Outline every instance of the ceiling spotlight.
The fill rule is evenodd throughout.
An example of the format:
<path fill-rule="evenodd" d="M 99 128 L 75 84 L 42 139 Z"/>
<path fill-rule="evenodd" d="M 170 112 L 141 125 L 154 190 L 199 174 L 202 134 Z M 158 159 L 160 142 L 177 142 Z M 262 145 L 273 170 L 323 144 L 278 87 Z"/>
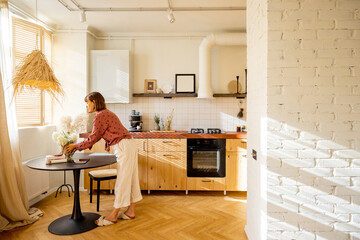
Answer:
<path fill-rule="evenodd" d="M 82 10 L 80 14 L 80 21 L 81 23 L 86 22 L 86 14 L 84 10 Z"/>
<path fill-rule="evenodd" d="M 175 22 L 175 18 L 173 13 L 171 9 L 169 9 L 168 14 L 168 19 L 170 23 L 174 23 Z"/>

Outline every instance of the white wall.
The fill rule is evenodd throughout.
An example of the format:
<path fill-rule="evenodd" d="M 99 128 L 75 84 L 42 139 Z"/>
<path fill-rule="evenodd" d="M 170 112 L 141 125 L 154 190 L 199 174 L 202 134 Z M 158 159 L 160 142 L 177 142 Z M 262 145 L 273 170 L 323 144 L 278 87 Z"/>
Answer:
<path fill-rule="evenodd" d="M 133 71 L 133 88 L 135 93 L 140 93 L 144 92 L 144 79 L 157 79 L 159 89 L 166 84 L 171 84 L 174 92 L 175 73 L 196 73 L 196 90 L 198 86 L 199 45 L 203 39 L 199 37 L 170 37 L 172 38 L 163 37 L 159 39 L 155 37 L 147 37 L 147 38 L 124 40 L 96 40 L 96 50 L 103 50 L 126 49 L 131 51 Z M 117 114 L 125 127 L 129 128 L 128 116 L 133 108 L 143 114 L 144 130 L 151 130 L 154 126 L 153 117 L 155 113 L 161 114 L 165 120 L 170 113 L 173 107 L 175 109 L 174 118 L 173 129 L 178 130 L 190 130 L 191 127 L 204 127 L 202 128 L 215 127 L 220 128 L 225 131 L 235 131 L 237 126 L 246 124 L 246 100 L 237 100 L 234 98 L 217 98 L 213 100 L 190 98 L 175 98 L 171 99 L 155 98 L 133 98 L 132 104 L 109 104 L 109 108 Z M 236 80 L 236 75 L 240 75 L 240 83 L 244 86 L 244 80 L 245 76 L 244 71 L 246 67 L 246 48 L 238 46 L 215 46 L 212 50 L 212 82 L 215 93 L 228 93 L 228 83 L 232 80 Z M 242 107 L 245 115 L 243 119 L 238 119 L 236 115 Z"/>
<path fill-rule="evenodd" d="M 61 104 L 55 104 L 54 117 L 55 122 L 59 120 L 62 115 L 69 115 L 74 117 L 79 114 L 86 112 L 86 106 L 84 102 L 84 97 L 86 96 L 87 92 L 88 66 L 87 68 L 88 60 L 87 33 L 54 33 L 53 48 L 53 66 L 55 74 L 61 83 L 63 87 L 65 94 L 61 101 Z"/>
<path fill-rule="evenodd" d="M 96 50 L 109 50 L 126 49 L 131 51 L 133 56 L 133 62 L 132 62 L 134 74 L 133 82 L 134 92 L 139 93 L 144 92 L 144 79 L 156 79 L 159 89 L 165 84 L 171 84 L 174 92 L 175 76 L 176 73 L 196 73 L 196 90 L 198 87 L 198 82 L 199 46 L 202 40 L 200 37 L 194 37 L 188 38 L 178 37 L 158 39 L 153 39 L 156 37 L 148 37 L 148 39 L 120 40 L 96 40 Z M 227 84 L 232 80 L 236 80 L 236 75 L 239 75 L 243 85 L 244 77 L 244 70 L 246 67 L 246 48 L 238 46 L 215 46 L 212 50 L 212 82 L 215 93 L 228 93 Z"/>
<path fill-rule="evenodd" d="M 267 203 L 268 239 L 360 239 L 360 130 L 359 126 L 360 120 L 359 108 L 360 98 L 359 84 L 360 80 L 360 38 L 359 1 L 343 0 L 302 1 L 304 0 L 288 1 L 269 0 L 268 5 L 268 80 L 267 85 L 268 107 L 268 145 L 267 158 L 268 176 Z"/>
<path fill-rule="evenodd" d="M 267 50 L 267 0 L 247 1 L 247 40 L 248 82 L 247 108 L 248 116 L 248 139 L 247 146 L 248 150 L 247 155 L 248 162 L 247 177 L 248 175 L 247 183 L 248 187 L 247 198 L 247 224 L 245 228 L 246 233 L 249 239 L 254 240 L 267 238 L 267 196 L 266 192 L 267 186 L 267 179 L 266 166 L 267 162 L 266 155 L 266 141 L 267 123 L 266 119 L 267 115 L 266 111 L 267 109 Z M 257 160 L 252 158 L 252 148 L 257 152 Z"/>
<path fill-rule="evenodd" d="M 211 59 L 212 57 L 211 66 L 211 74 L 212 86 L 215 93 L 228 93 L 228 83 L 231 81 L 236 81 L 236 76 L 239 76 L 239 84 L 242 86 L 238 88 L 240 92 L 245 92 L 245 70 L 247 67 L 247 51 L 246 46 L 221 46 L 217 45 L 212 48 Z"/>
<path fill-rule="evenodd" d="M 58 153 L 60 149 L 58 147 L 52 139 L 52 134 L 56 129 L 55 125 L 47 125 L 49 126 L 33 127 L 29 127 L 19 128 L 19 138 L 20 148 L 22 159 L 22 161 L 30 160 L 47 155 Z M 49 185 L 50 189 L 61 185 L 61 174 L 56 172 L 49 172 Z M 30 170 L 26 172 L 33 171 L 38 172 L 38 174 L 47 174 L 44 172 L 40 172 L 37 170 Z"/>

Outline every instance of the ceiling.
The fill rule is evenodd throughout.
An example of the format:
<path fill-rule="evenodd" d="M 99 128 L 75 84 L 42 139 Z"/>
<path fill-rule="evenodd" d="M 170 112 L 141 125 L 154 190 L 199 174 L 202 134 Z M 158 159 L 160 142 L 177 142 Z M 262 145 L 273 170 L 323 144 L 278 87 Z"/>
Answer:
<path fill-rule="evenodd" d="M 246 0 L 171 0 L 170 5 L 176 20 L 171 24 L 168 19 L 168 0 L 9 0 L 10 5 L 18 8 L 36 17 L 36 4 L 38 19 L 55 29 L 59 30 L 64 29 L 88 29 L 100 36 L 104 36 L 115 33 L 180 33 L 184 34 L 216 32 L 245 32 L 246 28 Z M 85 9 L 87 22 L 81 23 L 80 20 L 81 9 Z M 199 10 L 203 8 L 229 9 L 230 7 L 241 10 Z M 110 12 L 109 8 L 116 9 Z"/>

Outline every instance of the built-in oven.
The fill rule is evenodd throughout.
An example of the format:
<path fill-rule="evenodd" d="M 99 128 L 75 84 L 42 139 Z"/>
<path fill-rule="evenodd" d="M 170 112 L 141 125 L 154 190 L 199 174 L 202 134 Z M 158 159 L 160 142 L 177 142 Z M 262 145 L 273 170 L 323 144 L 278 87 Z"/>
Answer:
<path fill-rule="evenodd" d="M 191 139 L 191 138 L 187 140 L 187 177 L 224 177 L 226 176 L 225 172 L 226 166 L 225 167 L 226 159 L 226 139 Z"/>

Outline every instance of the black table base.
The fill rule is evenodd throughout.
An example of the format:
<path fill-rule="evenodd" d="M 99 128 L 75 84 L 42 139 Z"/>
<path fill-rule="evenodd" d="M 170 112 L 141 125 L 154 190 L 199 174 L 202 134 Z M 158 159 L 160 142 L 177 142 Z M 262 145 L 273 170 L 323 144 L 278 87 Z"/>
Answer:
<path fill-rule="evenodd" d="M 71 235 L 86 232 L 97 227 L 96 223 L 95 225 L 95 220 L 97 220 L 100 216 L 99 214 L 86 212 L 82 214 L 83 218 L 79 220 L 75 220 L 71 218 L 72 215 L 70 214 L 57 219 L 50 224 L 48 228 L 49 232 L 50 232 L 57 235 Z"/>
<path fill-rule="evenodd" d="M 85 214 L 81 212 L 80 204 L 79 187 L 80 169 L 73 170 L 74 180 L 74 189 L 75 187 L 74 198 L 73 211 L 71 215 L 67 215 L 57 219 L 49 225 L 48 229 L 51 233 L 59 235 L 69 235 L 81 233 L 86 232 L 97 227 L 95 222 L 100 216 L 99 214 L 86 212 Z"/>

